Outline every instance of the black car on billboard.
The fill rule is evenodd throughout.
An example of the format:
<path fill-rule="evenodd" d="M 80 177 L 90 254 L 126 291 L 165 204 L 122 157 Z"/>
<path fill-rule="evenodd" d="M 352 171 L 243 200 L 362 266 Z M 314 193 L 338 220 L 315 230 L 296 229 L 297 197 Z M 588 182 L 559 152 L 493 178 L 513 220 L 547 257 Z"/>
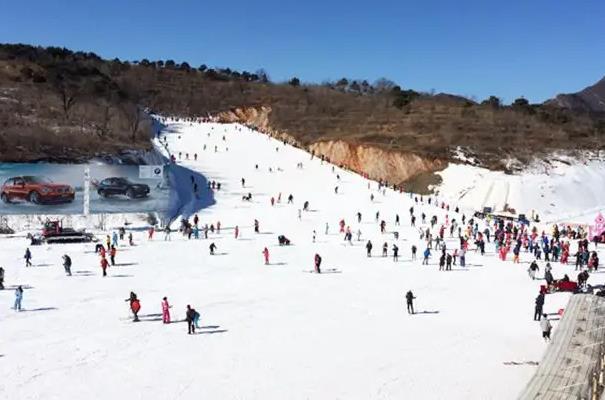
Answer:
<path fill-rule="evenodd" d="M 150 188 L 147 184 L 135 183 L 123 177 L 111 177 L 102 180 L 97 186 L 97 192 L 101 197 L 106 198 L 112 196 L 121 195 L 126 196 L 132 199 L 145 197 L 149 196 Z"/>
<path fill-rule="evenodd" d="M 73 187 L 67 184 L 55 183 L 48 178 L 41 176 L 18 176 L 7 179 L 3 184 L 0 190 L 0 198 L 5 203 L 10 203 L 16 201 L 27 201 L 36 204 L 46 204 L 69 203 L 75 200 L 75 191 Z"/>

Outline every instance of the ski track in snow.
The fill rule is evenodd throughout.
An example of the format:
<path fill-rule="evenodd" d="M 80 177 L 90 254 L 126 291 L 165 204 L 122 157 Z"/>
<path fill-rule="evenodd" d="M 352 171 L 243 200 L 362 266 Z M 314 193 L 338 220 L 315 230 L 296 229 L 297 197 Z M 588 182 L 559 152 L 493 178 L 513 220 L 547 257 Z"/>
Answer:
<path fill-rule="evenodd" d="M 24 268 L 22 256 L 28 242 L 22 237 L 0 239 L 7 286 L 26 285 L 22 313 L 12 311 L 13 290 L 0 291 L 0 398 L 23 399 L 119 398 L 140 399 L 426 399 L 510 399 L 516 396 L 535 371 L 535 365 L 505 366 L 510 361 L 540 361 L 544 348 L 538 323 L 532 320 L 535 296 L 542 281 L 530 281 L 526 271 L 531 256 L 522 252 L 522 265 L 498 261 L 490 244 L 485 258 L 469 251 L 466 270 L 456 266 L 452 272 L 439 272 L 435 255 L 428 268 L 410 260 L 410 246 L 416 244 L 421 254 L 425 246 L 409 223 L 410 196 L 387 190 L 384 196 L 360 176 L 311 159 L 309 154 L 237 125 L 196 124 L 168 121 L 165 131 L 171 153 L 198 152 L 198 161 L 181 161 L 180 165 L 200 173 L 207 181 L 220 180 L 223 189 L 205 197 L 207 207 L 198 213 L 202 224 L 220 221 L 224 228 L 207 239 L 189 240 L 174 232 L 169 243 L 159 231 L 150 242 L 144 230 L 132 230 L 136 246 L 120 245 L 116 261 L 127 265 L 108 268 L 109 277 L 103 278 L 91 243 L 32 247 L 34 265 L 47 265 Z M 161 324 L 161 297 L 169 298 L 173 320 L 182 321 L 187 303 L 200 311 L 202 328 L 197 335 L 186 335 L 186 323 Z M 373 215 L 379 210 L 389 232 L 399 231 L 400 262 L 379 256 L 383 242 L 394 243 L 393 233 L 381 234 Z M 126 300 L 131 289 L 141 298 L 141 323 L 131 323 Z M 547 295 L 545 313 L 555 313 L 565 306 L 570 294 Z M 340 273 L 318 275 L 301 271 L 312 270 L 315 252 L 322 255 L 324 269 L 336 268 Z M 416 296 L 416 316 L 406 314 L 404 293 L 411 288 Z M 350 225 L 354 238 L 351 247 L 337 231 L 341 217 Z M 59 261 L 65 252 L 72 256 L 74 276 L 65 277 Z M 417 217 L 423 211 L 444 221 L 445 211 L 432 206 L 415 206 Z M 555 278 L 567 273 L 574 279 L 573 267 L 554 264 Z M 370 238 L 374 245 L 374 257 L 366 258 L 364 244 Z M 276 244 L 279 233 L 288 237 L 294 245 L 281 247 Z M 269 247 L 271 265 L 265 267 L 261 251 Z M 602 272 L 591 275 L 590 284 L 604 283 Z M 313 211 L 296 216 L 307 199 Z M 208 245 L 215 241 L 219 255 L 209 256 Z M 253 219 L 259 219 L 261 234 L 253 234 Z M 271 206 L 270 198 L 282 192 L 281 203 Z M 242 202 L 243 193 L 252 192 L 253 202 Z M 240 239 L 234 240 L 233 226 L 240 227 Z M 448 248 L 456 247 L 457 239 L 447 238 Z M 401 226 L 393 226 L 396 212 L 401 217 Z M 363 212 L 362 224 L 357 224 L 356 211 Z M 294 194 L 294 204 L 286 204 L 289 193 Z M 356 241 L 356 230 L 362 230 L 362 241 Z M 317 232 L 317 243 L 312 242 L 313 229 Z M 241 187 L 240 178 L 246 178 L 246 188 Z M 328 221 L 329 235 L 323 234 Z"/>

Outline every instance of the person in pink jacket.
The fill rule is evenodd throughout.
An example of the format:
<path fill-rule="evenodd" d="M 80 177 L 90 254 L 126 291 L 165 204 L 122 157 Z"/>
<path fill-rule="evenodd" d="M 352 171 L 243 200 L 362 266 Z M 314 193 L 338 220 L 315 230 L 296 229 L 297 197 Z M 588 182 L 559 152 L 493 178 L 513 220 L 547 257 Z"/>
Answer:
<path fill-rule="evenodd" d="M 170 317 L 170 311 L 168 310 L 172 307 L 168 304 L 167 297 L 164 297 L 162 303 L 162 315 L 163 323 L 168 324 L 171 322 Z"/>
<path fill-rule="evenodd" d="M 262 253 L 263 253 L 265 264 L 266 265 L 270 264 L 269 263 L 269 251 L 267 247 L 265 247 Z"/>

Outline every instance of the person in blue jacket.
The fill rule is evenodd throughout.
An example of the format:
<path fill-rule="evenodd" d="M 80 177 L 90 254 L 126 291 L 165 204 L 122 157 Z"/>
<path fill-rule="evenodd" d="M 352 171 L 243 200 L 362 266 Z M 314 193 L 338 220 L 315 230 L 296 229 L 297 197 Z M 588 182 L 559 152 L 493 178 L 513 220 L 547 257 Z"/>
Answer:
<path fill-rule="evenodd" d="M 431 256 L 430 248 L 428 246 L 423 253 L 424 259 L 423 257 L 422 265 L 428 265 L 428 261 L 430 256 Z"/>
<path fill-rule="evenodd" d="M 18 287 L 15 291 L 15 296 L 14 309 L 17 311 L 21 311 L 22 307 L 23 290 L 22 286 L 18 286 Z"/>

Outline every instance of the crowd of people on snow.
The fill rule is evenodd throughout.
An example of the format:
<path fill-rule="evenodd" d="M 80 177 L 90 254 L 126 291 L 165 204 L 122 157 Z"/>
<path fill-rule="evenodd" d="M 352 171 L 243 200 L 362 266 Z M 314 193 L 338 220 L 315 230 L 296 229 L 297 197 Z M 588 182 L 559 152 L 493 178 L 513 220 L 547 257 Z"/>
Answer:
<path fill-rule="evenodd" d="M 560 290 L 591 290 L 588 281 L 591 273 L 599 269 L 599 259 L 596 249 L 599 243 L 605 242 L 605 233 L 600 237 L 588 238 L 587 233 L 581 226 L 553 225 L 549 231 L 540 229 L 524 220 L 508 220 L 504 218 L 476 215 L 468 217 L 459 209 L 433 196 L 410 195 L 413 204 L 409 209 L 409 226 L 417 230 L 418 238 L 425 247 L 419 249 L 416 242 L 409 247 L 412 262 L 416 262 L 418 250 L 422 255 L 421 266 L 429 266 L 434 253 L 439 271 L 449 272 L 455 267 L 466 268 L 469 252 L 484 256 L 487 251 L 486 246 L 491 246 L 500 260 L 508 261 L 510 252 L 512 264 L 520 264 L 522 255 L 532 260 L 527 270 L 530 279 L 539 279 L 541 270 L 546 284 L 541 286 L 535 299 L 534 320 L 539 321 L 545 340 L 549 340 L 552 327 L 543 310 L 547 294 Z M 385 218 L 381 218 L 380 211 L 376 211 L 374 218 L 378 233 L 385 239 L 379 246 L 381 257 L 391 257 L 394 262 L 400 262 L 399 231 L 402 222 L 399 214 L 395 213 L 391 229 Z M 107 276 L 107 269 L 116 265 L 117 248 L 125 240 L 126 230 L 122 228 L 106 236 L 104 243 L 97 243 L 95 247 L 103 277 Z M 178 230 L 187 239 L 208 239 L 213 235 L 220 235 L 223 227 L 220 221 L 202 224 L 197 213 L 189 218 L 182 218 Z M 357 242 L 362 242 L 362 232 L 360 227 L 355 230 L 345 222 L 345 218 L 339 218 L 338 229 L 345 242 L 352 246 L 354 234 Z M 555 280 L 551 263 L 569 264 L 573 263 L 578 274 L 574 287 L 567 273 Z M 376 204 L 375 193 L 385 195 L 388 188 L 403 195 L 403 186 L 379 180 L 375 191 L 370 190 L 370 204 Z M 199 328 L 200 313 L 187 304 L 185 314 L 189 335 Z M 140 300 L 132 291 L 127 301 L 133 316 L 133 321 L 139 321 Z M 163 324 L 171 323 L 170 308 L 167 297 L 163 297 L 161 304 Z M 14 310 L 22 310 L 23 286 L 18 286 L 15 291 Z M 414 314 L 414 295 L 411 289 L 404 294 L 408 313 Z M 316 252 L 313 257 L 313 273 L 322 274 L 322 256 Z M 66 275 L 71 276 L 72 261 L 69 255 L 63 254 L 62 262 Z M 178 151 L 178 160 L 198 160 L 198 153 Z M 310 212 L 310 203 L 305 199 L 297 214 L 300 221 L 304 212 Z M 281 203 L 282 192 L 274 196 L 270 196 L 268 206 L 273 207 Z M 222 186 L 221 182 L 210 180 L 206 189 L 219 192 Z M 24 253 L 25 267 L 32 267 L 32 253 L 28 247 Z M 163 227 L 164 241 L 172 240 L 172 230 L 169 223 Z M 280 246 L 291 246 L 291 240 L 281 233 L 277 238 Z M 369 239 L 365 243 L 366 257 L 372 258 L 374 245 Z M 270 264 L 269 248 L 265 246 L 261 252 L 265 266 Z M 151 242 L 158 227 L 151 225 L 147 232 L 147 238 Z M 260 223 L 258 219 L 253 219 L 254 234 L 260 234 Z M 4 288 L 5 271 L 0 266 L 0 289 Z M 212 240 L 208 249 L 211 256 L 216 254 L 217 246 Z M 354 217 L 358 225 L 362 224 L 363 215 L 359 210 Z M 242 200 L 251 202 L 254 195 L 250 192 L 242 196 Z M 240 234 L 240 227 L 236 224 L 232 229 L 236 240 Z M 294 195 L 289 193 L 286 205 L 294 205 Z M 191 182 L 194 193 L 198 192 L 197 183 L 192 175 Z M 319 154 L 320 163 L 330 162 L 329 158 Z M 338 183 L 341 179 L 334 166 L 331 167 Z M 128 236 L 129 245 L 134 245 L 132 231 Z M 325 222 L 324 233 L 329 235 L 329 222 Z M 316 243 L 317 231 L 312 230 L 312 242 Z M 269 172 L 281 171 L 280 167 L 269 167 Z M 373 185 L 366 174 L 362 174 L 368 181 L 368 190 Z M 241 177 L 241 187 L 246 188 L 246 179 Z M 335 185 L 334 194 L 339 195 L 339 185 Z M 302 169 L 304 163 L 298 162 L 295 168 Z M 177 158 L 173 153 L 172 161 L 177 163 Z M 595 250 L 588 249 L 593 241 Z M 190 124 L 200 119 L 189 119 Z M 214 145 L 214 152 L 218 152 L 218 147 Z M 312 161 L 316 155 L 311 151 Z M 440 213 L 431 213 L 432 208 Z"/>

